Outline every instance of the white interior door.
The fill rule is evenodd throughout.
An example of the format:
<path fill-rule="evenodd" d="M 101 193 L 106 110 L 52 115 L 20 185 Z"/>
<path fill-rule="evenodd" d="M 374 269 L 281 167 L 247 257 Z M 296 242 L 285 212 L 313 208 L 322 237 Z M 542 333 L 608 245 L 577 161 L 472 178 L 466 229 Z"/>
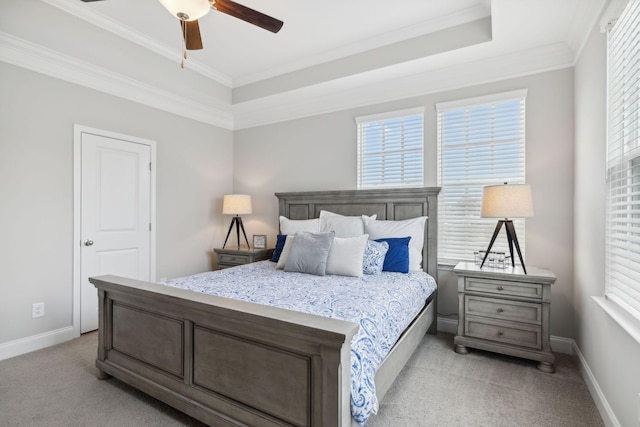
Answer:
<path fill-rule="evenodd" d="M 96 288 L 88 281 L 88 277 L 111 274 L 147 281 L 151 280 L 151 149 L 149 145 L 91 133 L 83 132 L 81 136 L 81 168 L 80 283 L 80 332 L 84 333 L 98 328 L 98 300 Z"/>

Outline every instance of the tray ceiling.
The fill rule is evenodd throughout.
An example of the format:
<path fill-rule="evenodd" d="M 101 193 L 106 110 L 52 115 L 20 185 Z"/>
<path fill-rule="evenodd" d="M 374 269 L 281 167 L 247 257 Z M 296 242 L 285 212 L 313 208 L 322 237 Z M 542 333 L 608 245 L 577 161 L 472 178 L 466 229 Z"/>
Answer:
<path fill-rule="evenodd" d="M 43 61 L 63 61 L 68 68 L 83 69 L 84 74 L 107 80 L 124 80 L 139 91 L 172 98 L 170 104 L 181 98 L 183 111 L 200 108 L 205 113 L 195 116 L 196 121 L 212 115 L 225 118 L 210 123 L 234 129 L 281 120 L 296 110 L 302 115 L 350 107 L 358 103 L 338 101 L 342 94 L 362 95 L 362 102 L 377 102 L 409 95 L 401 86 L 409 81 L 437 80 L 442 89 L 505 77 L 572 65 L 604 5 L 605 0 L 401 0 L 394 2 L 378 0 L 326 0 L 319 2 L 292 0 L 243 0 L 238 2 L 284 21 L 282 31 L 274 34 L 213 10 L 199 20 L 204 47 L 203 51 L 190 51 L 185 71 L 180 69 L 182 42 L 179 24 L 157 0 L 108 0 L 85 3 L 79 0 L 22 0 L 18 2 L 0 2 L 0 59 L 33 69 L 39 68 L 24 52 Z M 436 89 L 419 82 L 412 92 L 423 93 Z M 319 99 L 331 96 L 335 105 Z M 476 67 L 475 77 L 469 74 L 469 67 Z M 8 17 L 27 15 L 19 20 Z"/>

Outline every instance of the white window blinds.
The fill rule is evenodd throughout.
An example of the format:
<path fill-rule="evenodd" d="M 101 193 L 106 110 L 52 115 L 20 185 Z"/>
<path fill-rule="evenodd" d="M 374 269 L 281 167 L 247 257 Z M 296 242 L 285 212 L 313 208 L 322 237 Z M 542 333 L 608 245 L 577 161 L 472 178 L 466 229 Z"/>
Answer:
<path fill-rule="evenodd" d="M 494 218 L 480 218 L 483 186 L 505 183 L 516 184 L 525 184 L 525 105 L 526 89 L 482 97 L 437 104 L 438 174 L 438 185 L 442 187 L 439 197 L 439 222 L 438 253 L 440 263 L 454 263 L 461 260 L 473 260 L 473 251 L 486 250 L 497 222 Z M 514 223 L 521 248 L 524 253 L 524 219 L 515 219 Z M 506 235 L 503 231 L 491 250 L 508 252 Z"/>
<path fill-rule="evenodd" d="M 357 188 L 396 187 L 423 186 L 424 164 L 423 160 L 424 144 L 423 140 L 424 128 L 424 107 L 360 117 L 356 118 L 357 128 L 358 161 L 357 168 Z"/>
<path fill-rule="evenodd" d="M 607 158 L 606 241 L 606 296 L 640 320 L 640 116 L 640 1 L 634 0 L 629 2 L 617 21 L 608 31 L 608 125 Z"/>

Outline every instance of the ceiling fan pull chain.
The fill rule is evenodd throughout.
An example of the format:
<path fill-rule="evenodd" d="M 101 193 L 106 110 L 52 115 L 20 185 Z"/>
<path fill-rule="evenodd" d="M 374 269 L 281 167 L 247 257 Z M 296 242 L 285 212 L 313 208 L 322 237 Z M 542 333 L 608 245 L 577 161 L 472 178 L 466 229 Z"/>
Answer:
<path fill-rule="evenodd" d="M 181 19 L 181 27 L 183 34 L 183 57 L 181 60 L 181 68 L 184 69 L 184 65 L 185 61 L 187 58 L 187 33 L 188 33 L 186 29 L 186 21 L 185 21 Z"/>

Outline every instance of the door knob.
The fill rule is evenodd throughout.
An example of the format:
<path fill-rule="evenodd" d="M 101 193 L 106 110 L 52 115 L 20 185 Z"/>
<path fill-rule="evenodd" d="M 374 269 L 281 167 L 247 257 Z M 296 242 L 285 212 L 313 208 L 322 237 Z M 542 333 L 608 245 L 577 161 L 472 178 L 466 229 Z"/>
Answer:
<path fill-rule="evenodd" d="M 84 241 L 84 245 L 87 246 L 91 246 L 95 243 L 91 240 L 88 239 Z"/>

